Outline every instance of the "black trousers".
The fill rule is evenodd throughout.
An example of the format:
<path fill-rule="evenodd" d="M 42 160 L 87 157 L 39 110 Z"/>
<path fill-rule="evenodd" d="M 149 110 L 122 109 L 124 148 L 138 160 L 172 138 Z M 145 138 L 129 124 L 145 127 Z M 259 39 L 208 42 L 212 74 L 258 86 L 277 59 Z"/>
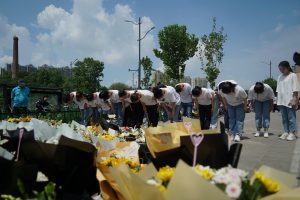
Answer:
<path fill-rule="evenodd" d="M 126 108 L 125 109 L 123 125 L 125 126 L 134 127 L 140 128 L 143 123 L 144 113 L 143 107 L 140 101 L 136 103 L 132 103 Z"/>
<path fill-rule="evenodd" d="M 154 105 L 152 105 L 146 106 L 146 107 L 149 123 L 149 125 L 153 127 L 156 127 L 158 124 L 159 119 L 158 104 Z"/>
<path fill-rule="evenodd" d="M 15 117 L 26 116 L 28 113 L 27 107 L 13 107 L 13 111 L 12 109 L 13 115 Z"/>
<path fill-rule="evenodd" d="M 199 112 L 201 128 L 203 130 L 209 129 L 210 127 L 211 118 L 212 114 L 212 105 L 200 105 L 199 103 Z"/>

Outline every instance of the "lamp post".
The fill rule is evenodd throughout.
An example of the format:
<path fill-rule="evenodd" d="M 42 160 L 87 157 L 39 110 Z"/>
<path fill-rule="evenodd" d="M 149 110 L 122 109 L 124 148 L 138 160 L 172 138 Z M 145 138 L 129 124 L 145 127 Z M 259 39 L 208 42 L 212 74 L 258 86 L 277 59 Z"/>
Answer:
<path fill-rule="evenodd" d="M 72 79 L 72 67 L 75 62 L 79 60 L 76 58 L 76 59 L 70 62 L 70 71 L 71 73 L 70 74 Z"/>
<path fill-rule="evenodd" d="M 139 47 L 138 68 L 138 89 L 142 88 L 141 87 L 141 40 L 143 40 L 149 32 L 153 30 L 155 28 L 154 26 L 145 33 L 143 37 L 141 37 L 141 19 L 139 16 L 138 22 L 133 21 L 129 20 L 125 20 L 125 22 L 128 22 L 139 26 L 139 36 L 137 41 L 139 42 Z"/>
<path fill-rule="evenodd" d="M 268 65 L 269 65 L 269 77 L 271 80 L 272 76 L 272 63 L 270 59 L 269 63 L 267 62 L 262 61 L 261 63 Z"/>

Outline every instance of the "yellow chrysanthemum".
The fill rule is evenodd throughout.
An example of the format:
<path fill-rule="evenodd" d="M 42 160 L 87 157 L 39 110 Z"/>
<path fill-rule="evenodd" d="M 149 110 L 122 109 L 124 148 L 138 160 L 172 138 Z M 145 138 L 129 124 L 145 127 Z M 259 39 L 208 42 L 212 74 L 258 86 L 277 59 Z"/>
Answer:
<path fill-rule="evenodd" d="M 270 178 L 265 176 L 260 172 L 256 171 L 255 174 L 256 179 L 258 179 L 266 188 L 268 192 L 273 193 L 278 192 L 280 189 L 280 184 L 276 181 Z"/>
<path fill-rule="evenodd" d="M 215 173 L 214 172 L 211 168 L 207 167 L 204 167 L 200 165 L 198 165 L 197 167 L 196 165 L 195 171 L 196 169 L 196 173 L 197 171 L 203 178 L 207 180 L 211 180 Z"/>
<path fill-rule="evenodd" d="M 116 138 L 114 136 L 110 135 L 102 135 L 101 134 L 100 139 L 105 140 L 113 140 Z"/>
<path fill-rule="evenodd" d="M 109 167 L 112 167 L 120 164 L 123 163 L 129 166 L 130 169 L 135 173 L 139 172 L 142 168 L 141 165 L 132 161 L 127 159 L 128 158 L 121 157 L 123 158 L 116 158 L 113 157 L 109 158 L 101 162 L 101 164 Z"/>
<path fill-rule="evenodd" d="M 164 167 L 159 169 L 159 171 L 157 173 L 157 177 L 163 181 L 163 182 L 167 182 L 170 181 L 170 180 L 172 177 L 174 173 L 175 169 L 168 166 L 166 166 Z"/>
<path fill-rule="evenodd" d="M 159 185 L 159 188 L 160 192 L 165 192 L 166 191 L 166 187 L 162 185 Z"/>

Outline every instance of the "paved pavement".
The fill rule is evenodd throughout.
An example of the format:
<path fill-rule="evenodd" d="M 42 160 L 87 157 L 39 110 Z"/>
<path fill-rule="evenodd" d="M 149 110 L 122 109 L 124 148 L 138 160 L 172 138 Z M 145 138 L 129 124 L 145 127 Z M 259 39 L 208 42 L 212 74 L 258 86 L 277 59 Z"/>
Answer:
<path fill-rule="evenodd" d="M 300 138 L 294 141 L 284 141 L 279 139 L 278 137 L 283 131 L 280 113 L 271 113 L 271 123 L 269 132 L 270 134 L 269 138 L 259 137 L 254 137 L 254 133 L 256 132 L 255 124 L 254 113 L 250 113 L 246 115 L 245 124 L 245 133 L 241 142 L 243 146 L 239 164 L 239 168 L 249 171 L 259 168 L 262 164 L 270 166 L 274 168 L 295 174 L 299 175 L 300 171 Z M 298 124 L 300 124 L 300 112 L 298 112 Z"/>

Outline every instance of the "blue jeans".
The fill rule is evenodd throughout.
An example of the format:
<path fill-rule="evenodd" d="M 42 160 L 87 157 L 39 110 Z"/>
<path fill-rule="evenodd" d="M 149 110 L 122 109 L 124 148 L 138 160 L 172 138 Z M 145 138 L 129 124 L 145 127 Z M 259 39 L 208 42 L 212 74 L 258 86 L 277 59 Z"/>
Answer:
<path fill-rule="evenodd" d="M 117 118 L 118 125 L 122 126 L 123 124 L 123 120 L 122 107 L 122 103 L 120 102 L 118 103 L 113 103 L 114 113 L 116 116 L 116 120 Z"/>
<path fill-rule="evenodd" d="M 182 101 L 181 106 L 182 110 L 183 108 L 183 116 L 185 116 L 191 118 L 192 116 L 192 102 L 187 103 L 183 103 Z"/>
<path fill-rule="evenodd" d="M 269 128 L 270 122 L 270 100 L 268 100 L 263 102 L 259 101 L 255 101 L 255 117 L 256 127 L 257 129 L 264 128 L 266 129 Z"/>
<path fill-rule="evenodd" d="M 229 126 L 230 133 L 235 136 L 236 135 L 242 135 L 244 131 L 244 121 L 245 117 L 244 104 L 239 104 L 241 105 L 235 106 L 228 105 Z"/>
<path fill-rule="evenodd" d="M 88 118 L 89 114 L 89 109 L 80 109 L 81 114 L 82 118 L 80 123 L 85 126 L 87 125 Z"/>
<path fill-rule="evenodd" d="M 219 100 L 217 96 L 215 96 L 214 101 L 214 108 L 213 110 L 210 125 L 211 123 L 211 127 L 217 127 L 219 111 Z"/>
<path fill-rule="evenodd" d="M 92 107 L 91 110 L 92 110 L 93 122 L 96 122 L 98 119 L 99 115 L 98 108 L 96 107 Z"/>
<path fill-rule="evenodd" d="M 228 110 L 224 110 L 224 123 L 225 129 L 229 129 L 229 119 Z"/>
<path fill-rule="evenodd" d="M 282 122 L 284 130 L 287 133 L 292 133 L 296 134 L 297 132 L 297 127 L 296 114 L 296 110 L 293 109 L 285 106 L 279 106 L 282 116 Z"/>
<path fill-rule="evenodd" d="M 180 109 L 180 105 L 176 105 L 174 116 L 170 118 L 169 116 L 168 119 L 169 120 L 173 123 L 174 122 L 178 122 L 179 120 Z M 168 107 L 167 107 L 168 111 L 170 111 L 171 113 L 172 109 Z"/>

